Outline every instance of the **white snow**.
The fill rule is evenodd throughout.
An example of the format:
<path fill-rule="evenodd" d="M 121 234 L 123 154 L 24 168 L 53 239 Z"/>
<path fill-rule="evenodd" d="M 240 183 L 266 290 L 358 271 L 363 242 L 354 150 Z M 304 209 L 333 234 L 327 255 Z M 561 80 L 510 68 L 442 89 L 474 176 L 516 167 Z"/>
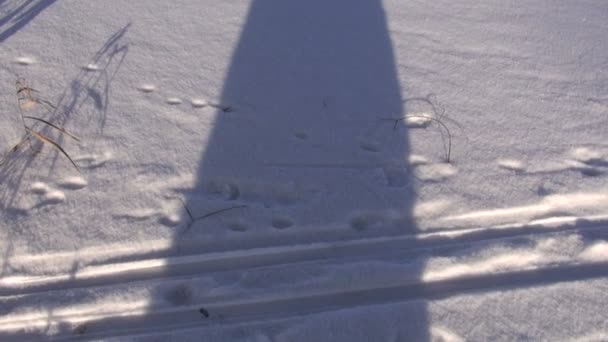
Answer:
<path fill-rule="evenodd" d="M 174 97 L 170 97 L 166 99 L 166 103 L 172 105 L 177 105 L 182 103 L 183 102 L 180 98 Z"/>
<path fill-rule="evenodd" d="M 145 93 L 149 93 L 155 91 L 156 87 L 154 85 L 150 84 L 143 84 L 138 87 L 138 89 L 141 91 Z"/>
<path fill-rule="evenodd" d="M 524 163 L 518 160 L 512 159 L 498 159 L 497 162 L 499 166 L 505 169 L 515 171 L 521 171 L 525 170 L 525 168 Z"/>
<path fill-rule="evenodd" d="M 15 60 L 15 62 L 21 65 L 29 65 L 35 63 L 35 59 L 32 57 L 27 57 L 23 56 L 25 57 L 17 57 Z"/>
<path fill-rule="evenodd" d="M 210 104 L 206 101 L 206 100 L 198 98 L 193 98 L 191 101 L 192 106 L 196 108 L 203 107 L 204 107 Z"/>
<path fill-rule="evenodd" d="M 196 0 L 162 1 L 0 0 L 0 112 L 0 335 L 2 341 L 53 339 L 223 341 L 346 341 L 606 340 L 608 333 L 608 140 L 608 4 L 602 0 L 566 1 L 448 1 Z"/>
<path fill-rule="evenodd" d="M 88 71 L 97 71 L 99 70 L 99 66 L 93 63 L 90 63 L 82 68 Z"/>

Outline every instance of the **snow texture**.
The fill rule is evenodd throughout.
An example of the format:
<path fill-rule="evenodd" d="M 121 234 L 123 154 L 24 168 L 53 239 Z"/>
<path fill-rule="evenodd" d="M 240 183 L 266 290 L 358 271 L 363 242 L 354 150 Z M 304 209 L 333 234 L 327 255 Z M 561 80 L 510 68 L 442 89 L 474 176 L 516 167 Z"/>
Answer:
<path fill-rule="evenodd" d="M 0 0 L 0 111 L 0 152 L 0 341 L 92 339 L 123 341 L 398 341 L 607 340 L 608 333 L 608 143 L 608 3 L 603 0 L 476 1 L 220 0 L 134 1 Z"/>

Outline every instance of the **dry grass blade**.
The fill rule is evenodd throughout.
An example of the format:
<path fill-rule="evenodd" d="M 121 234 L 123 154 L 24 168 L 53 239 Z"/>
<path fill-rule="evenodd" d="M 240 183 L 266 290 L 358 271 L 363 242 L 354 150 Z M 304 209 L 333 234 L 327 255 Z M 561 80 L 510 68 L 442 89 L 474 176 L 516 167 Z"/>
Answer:
<path fill-rule="evenodd" d="M 244 208 L 248 206 L 246 205 L 237 205 L 239 206 L 235 206 L 218 210 L 212 212 L 204 215 L 195 219 L 195 221 L 198 220 L 206 218 L 226 211 L 240 208 Z"/>
<path fill-rule="evenodd" d="M 69 136 L 75 140 L 79 142 L 80 142 L 80 139 L 67 131 L 63 128 L 55 125 L 43 119 L 35 117 L 29 116 L 24 116 L 25 117 L 23 118 L 30 119 L 45 123 L 45 124 L 50 126 Z"/>
<path fill-rule="evenodd" d="M 17 91 L 17 97 L 19 105 L 19 108 L 21 111 L 29 109 L 37 105 L 37 104 L 44 105 L 53 110 L 57 110 L 56 106 L 48 100 L 42 99 L 34 95 L 33 93 L 40 93 L 35 89 L 30 87 L 25 84 L 25 80 L 19 78 L 16 83 Z"/>
<path fill-rule="evenodd" d="M 39 117 L 24 115 L 24 111 L 27 111 L 37 107 L 39 105 L 43 106 L 48 111 L 53 111 L 58 108 L 50 102 L 34 95 L 34 93 L 38 93 L 38 91 L 27 85 L 24 79 L 20 78 L 16 82 L 18 105 L 23 125 L 26 132 L 26 135 L 21 142 L 5 155 L 0 164 L 4 163 L 7 158 L 11 154 L 21 145 L 26 141 L 31 141 L 30 138 L 32 136 L 36 138 L 44 144 L 50 144 L 61 152 L 80 173 L 80 169 L 69 155 L 59 144 L 43 134 L 39 131 L 36 131 L 26 124 L 25 119 L 37 121 L 57 130 L 62 133 L 79 142 L 81 142 L 79 138 L 72 134 L 62 127 Z"/>
<path fill-rule="evenodd" d="M 196 221 L 204 219 L 214 215 L 222 213 L 231 210 L 241 208 L 245 208 L 249 206 L 245 205 L 239 205 L 231 207 L 220 209 L 195 218 L 191 213 L 187 206 L 181 198 L 177 198 L 181 202 L 187 213 L 190 218 L 190 220 L 184 232 L 188 231 L 191 227 Z"/>
<path fill-rule="evenodd" d="M 32 88 L 26 86 L 22 86 L 24 87 L 18 88 L 17 92 L 17 96 L 18 95 L 23 92 L 26 92 L 26 96 L 18 99 L 23 99 L 32 97 L 31 93 L 34 92 L 38 92 L 38 91 Z"/>
<path fill-rule="evenodd" d="M 66 151 L 58 144 L 52 140 L 37 132 L 33 130 L 28 127 L 25 127 L 26 130 L 32 134 L 38 139 L 44 143 L 46 143 L 50 144 L 59 150 L 61 153 L 65 155 L 76 169 L 80 172 L 80 169 Z"/>
<path fill-rule="evenodd" d="M 188 207 L 187 206 L 181 198 L 177 197 L 177 198 L 181 203 L 187 213 L 190 218 L 191 221 L 194 221 L 195 219 L 191 213 Z"/>

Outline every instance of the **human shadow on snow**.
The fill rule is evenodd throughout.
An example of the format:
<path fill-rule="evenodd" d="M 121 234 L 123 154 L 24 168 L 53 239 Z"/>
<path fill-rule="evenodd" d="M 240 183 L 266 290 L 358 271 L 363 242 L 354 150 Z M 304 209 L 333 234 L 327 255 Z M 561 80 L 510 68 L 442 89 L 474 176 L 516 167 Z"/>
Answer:
<path fill-rule="evenodd" d="M 195 188 L 186 194 L 185 205 L 194 217 L 229 208 L 235 208 L 190 223 L 186 231 L 176 234 L 174 245 L 181 251 L 204 252 L 322 242 L 338 242 L 418 233 L 411 211 L 416 197 L 408 164 L 409 145 L 407 129 L 393 129 L 394 123 L 380 118 L 401 116 L 405 111 L 404 95 L 398 80 L 396 65 L 385 14 L 381 1 L 321 1 L 256 0 L 252 2 L 224 82 L 220 103 L 232 110 L 217 110 L 215 122 L 197 171 Z M 419 341 L 428 339 L 424 304 L 420 303 L 399 319 L 408 320 L 407 337 Z M 420 266 L 412 269 L 414 279 L 423 271 Z M 347 257 L 335 252 L 334 258 Z"/>

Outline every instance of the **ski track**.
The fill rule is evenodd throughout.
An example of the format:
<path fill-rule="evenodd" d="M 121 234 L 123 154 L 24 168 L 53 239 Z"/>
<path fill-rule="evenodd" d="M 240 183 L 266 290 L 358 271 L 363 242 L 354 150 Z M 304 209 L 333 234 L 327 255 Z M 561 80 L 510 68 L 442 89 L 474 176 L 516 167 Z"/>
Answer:
<path fill-rule="evenodd" d="M 147 258 L 121 263 L 111 263 L 86 267 L 80 272 L 50 276 L 6 277 L 0 280 L 0 296 L 6 296 L 28 294 L 40 292 L 59 291 L 69 288 L 103 286 L 121 282 L 129 282 L 169 277 L 186 276 L 199 273 L 216 272 L 267 266 L 299 263 L 334 258 L 343 260 L 356 258 L 361 259 L 400 251 L 413 253 L 419 250 L 438 249 L 465 244 L 471 244 L 496 240 L 505 240 L 524 236 L 544 234 L 549 235 L 565 232 L 600 231 L 607 228 L 602 225 L 591 224 L 587 226 L 559 226 L 553 228 L 541 225 L 527 225 L 490 228 L 476 228 L 440 231 L 425 234 L 366 238 L 334 242 L 326 242 L 228 251 L 204 254 L 194 254 L 180 257 L 158 258 Z"/>
<path fill-rule="evenodd" d="M 608 276 L 608 262 L 593 262 L 585 264 L 576 264 L 483 275 L 475 275 L 437 281 L 405 283 L 387 287 L 375 287 L 343 292 L 315 293 L 297 296 L 282 296 L 262 301 L 248 301 L 219 304 L 187 306 L 173 309 L 144 312 L 140 310 L 124 310 L 102 314 L 97 314 L 66 316 L 53 316 L 46 320 L 30 320 L 4 323 L 13 329 L 0 331 L 0 337 L 6 341 L 29 339 L 45 336 L 44 331 L 26 332 L 34 327 L 54 325 L 60 330 L 54 337 L 58 340 L 70 340 L 83 338 L 80 334 L 86 333 L 86 338 L 106 338 L 197 327 L 216 324 L 229 325 L 283 319 L 354 307 L 384 304 L 421 299 L 436 299 L 466 293 L 480 291 L 495 291 L 505 288 L 513 288 L 589 279 Z M 14 333 L 15 328 L 23 329 L 24 333 L 17 337 Z M 80 321 L 79 324 L 63 323 Z"/>
<path fill-rule="evenodd" d="M 144 305 L 139 308 L 133 303 L 117 309 L 97 307 L 99 311 L 78 312 L 37 317 L 0 321 L 0 339 L 8 341 L 49 337 L 68 340 L 82 338 L 105 338 L 203 326 L 210 324 L 237 324 L 275 320 L 355 307 L 413 300 L 438 298 L 476 291 L 494 291 L 504 287 L 513 288 L 587 279 L 608 276 L 608 262 L 592 260 L 588 262 L 575 261 L 563 264 L 547 264 L 540 267 L 519 268 L 496 273 L 467 274 L 427 280 L 404 280 L 388 286 L 370 286 L 338 292 L 334 290 L 271 294 L 260 300 L 219 301 L 208 305 L 186 305 L 170 308 L 151 308 Z M 603 223 L 583 224 L 555 227 L 522 225 L 518 226 L 436 231 L 424 234 L 387 237 L 370 237 L 354 240 L 238 250 L 163 259 L 145 259 L 117 264 L 105 264 L 87 267 L 82 272 L 45 277 L 3 278 L 1 284 L 0 295 L 18 301 L 24 300 L 31 296 L 78 289 L 111 287 L 118 283 L 129 286 L 149 282 L 165 282 L 216 273 L 266 267 L 273 269 L 295 268 L 303 264 L 314 262 L 319 265 L 335 262 L 348 265 L 363 260 L 380 260 L 395 255 L 402 260 L 405 256 L 458 248 L 465 249 L 477 244 L 482 246 L 499 241 L 503 242 L 528 236 L 550 237 L 559 234 L 601 234 L 606 228 Z M 56 329 L 53 334 L 47 335 L 50 328 Z M 203 308 L 205 315 L 198 311 Z"/>

